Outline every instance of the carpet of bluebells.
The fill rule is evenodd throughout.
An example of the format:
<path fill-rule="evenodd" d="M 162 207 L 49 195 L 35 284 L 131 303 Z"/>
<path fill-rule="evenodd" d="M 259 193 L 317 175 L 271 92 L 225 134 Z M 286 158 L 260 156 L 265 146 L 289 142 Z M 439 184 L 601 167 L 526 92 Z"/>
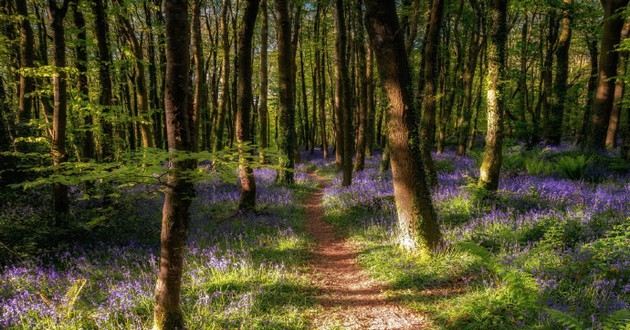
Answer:
<path fill-rule="evenodd" d="M 235 328 L 305 328 L 312 305 L 309 299 L 309 286 L 302 273 L 309 245 L 301 233 L 302 210 L 296 207 L 298 190 L 274 185 L 275 171 L 268 169 L 256 169 L 255 174 L 257 180 L 259 213 L 253 214 L 234 214 L 239 194 L 237 185 L 216 180 L 196 184 L 196 197 L 191 208 L 191 220 L 183 286 L 183 309 L 190 329 Z M 0 329 L 150 329 L 153 301 L 153 293 L 158 267 L 159 225 L 162 200 L 158 192 L 147 193 L 147 187 L 136 187 L 123 193 L 113 212 L 106 213 L 119 218 L 110 223 L 101 219 L 98 225 L 109 225 L 102 236 L 117 236 L 122 237 L 114 241 L 84 241 L 37 255 L 22 256 L 0 268 Z M 19 228 L 17 222 L 46 213 L 46 207 L 30 204 L 20 206 L 23 210 L 12 209 L 1 214 L 0 222 L 12 222 L 6 228 Z M 73 213 L 87 212 L 91 202 L 78 202 L 73 205 Z M 298 182 L 305 181 L 305 174 L 297 173 Z"/>
<path fill-rule="evenodd" d="M 476 157 L 460 157 L 451 152 L 434 155 L 439 177 L 439 187 L 433 191 L 433 199 L 443 230 L 446 246 L 435 257 L 406 256 L 395 247 L 396 228 L 391 174 L 379 172 L 379 155 L 368 160 L 364 171 L 355 174 L 351 188 L 342 188 L 338 174 L 326 190 L 324 203 L 328 220 L 345 230 L 362 249 L 360 261 L 374 276 L 392 284 L 395 295 L 417 309 L 430 315 L 437 326 L 456 329 L 540 328 L 561 328 L 568 325 L 586 328 L 601 328 L 606 324 L 621 326 L 630 306 L 630 223 L 630 176 L 627 171 L 609 171 L 599 163 L 588 163 L 582 175 L 563 175 L 563 167 L 551 164 L 557 159 L 577 156 L 570 147 L 542 149 L 531 153 L 529 161 L 519 149 L 508 151 L 498 193 L 490 195 L 474 187 L 479 170 Z M 524 164 L 537 161 L 551 169 L 541 173 Z M 594 181 L 586 174 L 597 171 Z"/>

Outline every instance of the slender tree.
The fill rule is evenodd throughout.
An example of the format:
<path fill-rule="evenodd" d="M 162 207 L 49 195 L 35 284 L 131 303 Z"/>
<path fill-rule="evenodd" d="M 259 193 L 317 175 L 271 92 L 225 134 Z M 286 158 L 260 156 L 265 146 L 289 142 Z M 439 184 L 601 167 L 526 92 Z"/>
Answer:
<path fill-rule="evenodd" d="M 77 82 L 77 86 L 80 93 L 80 98 L 83 103 L 89 102 L 88 69 L 87 35 L 85 21 L 83 14 L 78 7 L 79 1 L 73 0 L 70 4 L 73 15 L 75 28 L 77 29 L 77 41 L 75 46 L 76 68 L 79 74 Z M 95 150 L 93 128 L 93 121 L 91 113 L 88 109 L 84 117 L 85 132 L 82 143 L 82 157 L 89 159 L 96 159 Z"/>
<path fill-rule="evenodd" d="M 291 28 L 288 4 L 288 0 L 275 0 L 276 22 L 278 33 L 277 41 L 278 57 L 279 100 L 278 108 L 279 116 L 279 122 L 277 127 L 279 155 L 279 165 L 281 169 L 279 170 L 278 181 L 285 184 L 292 184 L 294 180 L 293 167 L 294 169 L 296 136 L 295 127 L 295 105 L 294 101 L 295 93 L 295 83 L 293 77 L 292 59 L 293 53 L 291 43 Z"/>
<path fill-rule="evenodd" d="M 442 25 L 442 20 L 444 4 L 443 0 L 432 0 L 431 10 L 427 34 L 427 38 L 424 45 L 423 89 L 422 98 L 423 111 L 421 116 L 422 122 L 420 134 L 422 158 L 429 182 L 432 187 L 438 184 L 436 170 L 432 158 L 431 153 L 433 149 L 435 138 L 436 114 L 436 96 L 437 92 L 436 83 L 436 78 L 438 74 L 437 60 L 439 45 L 440 30 Z"/>
<path fill-rule="evenodd" d="M 260 137 L 259 143 L 260 149 L 260 155 L 261 161 L 265 162 L 265 149 L 269 147 L 268 111 L 268 42 L 269 34 L 268 11 L 268 7 L 267 0 L 262 0 L 260 6 L 262 19 L 261 34 L 260 70 L 260 99 L 258 109 L 259 135 Z"/>
<path fill-rule="evenodd" d="M 487 52 L 488 67 L 487 72 L 487 128 L 484 153 L 480 171 L 479 185 L 483 188 L 489 190 L 496 190 L 498 187 L 502 158 L 503 126 L 505 92 L 506 62 L 507 18 L 507 0 L 492 0 L 490 11 L 491 40 Z"/>
<path fill-rule="evenodd" d="M 249 211 L 255 209 L 256 189 L 255 179 L 252 169 L 249 164 L 249 159 L 253 154 L 253 150 L 251 149 L 252 139 L 250 120 L 251 108 L 253 104 L 252 75 L 253 70 L 252 55 L 252 42 L 257 14 L 259 8 L 260 0 L 246 0 L 241 27 L 239 34 L 238 58 L 237 97 L 236 130 L 236 138 L 239 149 L 239 175 L 241 187 L 239 205 L 239 210 Z"/>
<path fill-rule="evenodd" d="M 566 102 L 568 73 L 569 73 L 569 50 L 571 42 L 572 30 L 572 12 L 573 0 L 563 0 L 563 6 L 559 26 L 560 28 L 555 52 L 556 58 L 556 75 L 553 87 L 553 97 L 551 102 L 549 116 L 546 129 L 546 139 L 549 144 L 557 145 L 561 142 L 562 132 L 562 124 L 564 116 L 564 110 Z"/>
<path fill-rule="evenodd" d="M 186 171 L 191 171 L 195 161 L 172 158 L 166 185 L 162 216 L 159 273 L 155 290 L 156 303 L 154 310 L 153 330 L 170 329 L 184 329 L 184 319 L 180 305 L 181 282 L 189 219 L 189 208 L 194 192 L 193 184 L 187 176 Z M 180 152 L 192 151 L 192 120 L 188 112 L 188 93 L 190 61 L 190 32 L 187 0 L 165 0 L 164 9 L 166 36 L 166 60 L 164 104 L 166 115 L 168 150 L 173 156 Z"/>
<path fill-rule="evenodd" d="M 616 78 L 613 100 L 613 105 L 609 121 L 605 143 L 607 149 L 614 149 L 617 145 L 617 134 L 620 124 L 621 110 L 624 107 L 623 102 L 625 87 L 624 79 Z M 627 51 L 622 51 L 620 54 L 620 62 L 617 76 L 625 76 L 627 73 L 626 66 L 627 68 Z M 630 35 L 630 22 L 626 22 L 621 33 L 621 42 Z"/>
<path fill-rule="evenodd" d="M 101 139 L 102 159 L 106 161 L 110 160 L 114 157 L 113 138 L 113 129 L 110 116 L 112 115 L 111 110 L 113 96 L 111 76 L 111 69 L 112 57 L 108 40 L 109 26 L 106 16 L 105 6 L 102 0 L 93 0 L 92 6 L 95 19 L 94 25 L 95 27 L 98 52 L 99 74 L 100 91 L 99 100 L 102 115 L 100 121 L 103 133 Z"/>
<path fill-rule="evenodd" d="M 389 100 L 388 133 L 388 141 L 391 154 L 391 165 L 395 200 L 398 217 L 399 242 L 402 247 L 413 250 L 419 247 L 434 251 L 440 244 L 441 234 L 431 199 L 429 188 L 426 183 L 425 174 L 422 162 L 418 157 L 420 150 L 418 120 L 418 113 L 413 103 L 410 69 L 396 12 L 395 3 L 391 1 L 365 0 L 366 10 L 366 23 L 371 45 L 374 51 L 382 82 Z"/>
<path fill-rule="evenodd" d="M 619 43 L 624 22 L 623 16 L 619 15 L 619 11 L 626 7 L 628 0 L 600 0 L 604 10 L 604 22 L 600 48 L 599 67 L 596 90 L 592 108 L 592 114 L 590 126 L 590 133 L 587 137 L 587 148 L 594 150 L 604 150 L 608 125 L 613 106 L 614 96 L 615 77 L 617 74 L 617 69 L 619 54 L 615 49 Z"/>
<path fill-rule="evenodd" d="M 30 23 L 27 5 L 27 1 L 17 1 L 16 6 L 17 12 L 20 16 L 19 25 L 20 40 L 19 45 L 19 60 L 20 68 L 25 69 L 34 67 L 34 39 L 33 30 Z M 31 94 L 34 90 L 35 84 L 34 79 L 25 74 L 20 74 L 19 78 L 18 97 L 18 111 L 20 122 L 23 125 L 33 117 L 33 98 Z"/>
<path fill-rule="evenodd" d="M 347 45 L 347 41 L 345 20 L 346 20 L 343 0 L 335 0 L 335 19 L 336 33 L 335 56 L 335 72 L 336 76 L 335 93 L 335 104 L 336 102 L 338 129 L 336 143 L 337 152 L 341 157 L 341 168 L 343 173 L 342 186 L 348 186 L 351 184 L 352 176 L 352 107 L 350 100 L 350 81 L 348 69 Z"/>
<path fill-rule="evenodd" d="M 66 15 L 69 3 L 69 0 L 64 0 L 59 5 L 56 0 L 48 0 L 48 7 L 51 24 L 54 48 L 53 57 L 55 69 L 52 80 L 53 84 L 53 117 L 52 140 L 52 148 L 51 152 L 52 156 L 53 166 L 57 169 L 69 159 L 66 150 L 67 103 L 66 59 L 64 19 Z M 53 197 L 55 216 L 55 225 L 66 225 L 69 209 L 69 203 L 68 188 L 65 184 L 59 183 L 53 183 Z"/>

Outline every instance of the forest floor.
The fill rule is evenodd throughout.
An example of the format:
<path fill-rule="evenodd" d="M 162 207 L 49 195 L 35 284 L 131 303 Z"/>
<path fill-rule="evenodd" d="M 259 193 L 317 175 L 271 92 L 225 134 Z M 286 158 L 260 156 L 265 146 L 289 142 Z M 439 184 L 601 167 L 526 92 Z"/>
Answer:
<path fill-rule="evenodd" d="M 310 177 L 319 184 L 318 188 L 306 198 L 306 229 L 315 241 L 311 263 L 314 274 L 312 278 L 318 293 L 316 300 L 323 308 L 323 312 L 316 316 L 311 325 L 318 329 L 328 329 L 340 327 L 344 329 L 417 329 L 426 328 L 426 321 L 424 317 L 398 305 L 387 296 L 387 286 L 370 278 L 358 265 L 356 248 L 345 238 L 337 234 L 333 226 L 327 222 L 323 220 L 323 208 L 322 203 L 324 180 L 315 174 Z"/>

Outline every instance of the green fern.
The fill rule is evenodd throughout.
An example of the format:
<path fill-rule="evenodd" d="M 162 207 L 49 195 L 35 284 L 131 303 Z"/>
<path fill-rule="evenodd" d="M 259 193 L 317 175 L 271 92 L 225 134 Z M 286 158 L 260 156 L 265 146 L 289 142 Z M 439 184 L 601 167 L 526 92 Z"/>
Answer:
<path fill-rule="evenodd" d="M 630 329 L 630 310 L 624 309 L 615 312 L 608 316 L 602 323 L 602 328 L 605 330 L 626 330 Z"/>
<path fill-rule="evenodd" d="M 586 327 L 576 318 L 572 316 L 567 313 L 554 309 L 550 308 L 545 308 L 545 310 L 552 320 L 553 320 L 560 324 L 567 329 L 580 330 L 586 330 Z"/>

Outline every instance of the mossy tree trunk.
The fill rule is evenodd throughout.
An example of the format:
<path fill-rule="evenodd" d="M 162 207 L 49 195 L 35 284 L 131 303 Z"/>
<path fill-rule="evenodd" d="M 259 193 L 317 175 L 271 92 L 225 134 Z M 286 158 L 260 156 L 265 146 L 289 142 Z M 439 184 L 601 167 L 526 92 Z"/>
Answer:
<path fill-rule="evenodd" d="M 506 64 L 507 16 L 507 0 L 493 0 L 491 4 L 490 11 L 491 40 L 487 52 L 488 67 L 487 72 L 487 94 L 486 98 L 487 104 L 487 128 L 485 140 L 485 146 L 483 158 L 480 170 L 479 186 L 482 188 L 493 191 L 498 189 L 500 172 L 502 160 L 503 126 L 505 90 Z"/>
<path fill-rule="evenodd" d="M 395 199 L 398 221 L 398 242 L 404 249 L 415 250 L 419 248 L 432 251 L 440 245 L 441 233 L 433 205 L 422 162 L 418 156 L 420 151 L 418 112 L 413 103 L 412 88 L 410 70 L 394 2 L 374 0 L 366 0 L 366 23 L 371 45 L 373 49 L 383 85 L 389 101 L 388 128 L 387 132 Z"/>
<path fill-rule="evenodd" d="M 251 211 L 255 208 L 256 196 L 256 187 L 254 175 L 251 166 L 249 165 L 250 159 L 253 156 L 251 127 L 250 118 L 253 101 L 252 78 L 253 71 L 252 54 L 252 41 L 260 0 L 247 0 L 245 4 L 244 13 L 242 19 L 241 29 L 239 33 L 238 59 L 237 96 L 236 131 L 236 138 L 239 151 L 239 176 L 241 187 L 239 205 L 239 210 Z"/>

